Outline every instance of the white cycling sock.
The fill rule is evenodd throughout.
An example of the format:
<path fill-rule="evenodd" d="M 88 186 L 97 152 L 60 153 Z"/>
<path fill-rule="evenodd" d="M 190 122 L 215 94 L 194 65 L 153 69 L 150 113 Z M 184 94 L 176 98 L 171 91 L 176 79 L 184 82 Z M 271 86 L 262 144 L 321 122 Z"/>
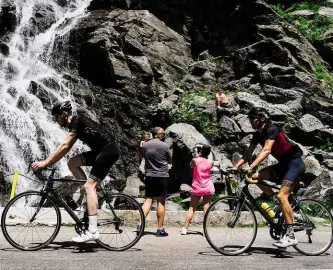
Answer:
<path fill-rule="evenodd" d="M 89 226 L 88 228 L 89 232 L 94 233 L 96 233 L 97 229 L 97 217 L 99 216 L 95 215 L 89 215 Z"/>

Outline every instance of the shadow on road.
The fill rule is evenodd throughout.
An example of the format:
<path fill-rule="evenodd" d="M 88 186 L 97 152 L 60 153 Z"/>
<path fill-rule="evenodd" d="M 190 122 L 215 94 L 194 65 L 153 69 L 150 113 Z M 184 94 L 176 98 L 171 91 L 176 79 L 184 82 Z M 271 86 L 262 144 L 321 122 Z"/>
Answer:
<path fill-rule="evenodd" d="M 57 241 L 59 242 L 54 241 L 48 246 L 37 251 L 53 251 L 63 249 L 72 250 L 72 253 L 94 253 L 100 251 L 108 251 L 96 243 L 86 243 L 78 244 L 71 241 Z M 15 251 L 21 252 L 20 250 L 13 248 L 7 247 L 9 248 L 6 248 L 0 249 L 2 251 Z M 130 252 L 137 251 L 142 251 L 141 249 L 137 248 L 131 248 L 125 251 L 132 251 Z"/>
<path fill-rule="evenodd" d="M 259 247 L 252 247 L 242 254 L 238 255 L 239 256 L 249 256 L 255 254 L 264 254 L 273 255 L 270 257 L 275 258 L 283 258 L 281 259 L 289 258 L 293 258 L 296 256 L 307 256 L 295 251 L 288 251 L 278 250 L 277 248 Z M 226 256 L 224 255 L 214 251 L 210 251 L 212 252 L 201 252 L 197 253 L 200 255 L 209 256 Z M 319 256 L 326 256 L 331 255 L 327 253 L 323 254 Z"/>

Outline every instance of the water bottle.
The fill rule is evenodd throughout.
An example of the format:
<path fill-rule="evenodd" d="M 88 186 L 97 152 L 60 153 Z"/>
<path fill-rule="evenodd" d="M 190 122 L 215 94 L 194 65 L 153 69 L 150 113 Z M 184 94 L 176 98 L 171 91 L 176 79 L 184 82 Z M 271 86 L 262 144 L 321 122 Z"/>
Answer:
<path fill-rule="evenodd" d="M 263 202 L 261 205 L 261 208 L 264 209 L 269 216 L 269 217 L 273 218 L 275 217 L 275 213 L 267 203 Z"/>

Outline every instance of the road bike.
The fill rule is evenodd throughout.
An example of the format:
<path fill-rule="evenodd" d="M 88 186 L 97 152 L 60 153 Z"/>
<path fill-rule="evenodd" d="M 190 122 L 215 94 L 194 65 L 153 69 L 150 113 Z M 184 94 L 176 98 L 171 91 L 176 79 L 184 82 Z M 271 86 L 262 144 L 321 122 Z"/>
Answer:
<path fill-rule="evenodd" d="M 224 196 L 213 202 L 208 209 L 204 217 L 204 231 L 206 239 L 212 248 L 218 252 L 225 255 L 238 255 L 247 251 L 256 239 L 258 227 L 265 224 L 257 224 L 261 215 L 268 225 L 270 236 L 275 240 L 282 238 L 285 233 L 285 223 L 279 205 L 274 208 L 275 212 L 273 218 L 268 214 L 266 210 L 262 208 L 260 204 L 250 193 L 248 188 L 250 184 L 258 184 L 258 181 L 251 179 L 249 175 L 254 173 L 230 172 L 226 172 L 226 178 L 234 187 L 234 195 Z M 313 199 L 299 199 L 297 195 L 298 190 L 305 187 L 304 183 L 299 181 L 289 198 L 294 214 L 294 232 L 299 244 L 293 247 L 299 252 L 306 255 L 319 255 L 325 252 L 331 247 L 333 240 L 333 234 L 332 209 L 328 209 L 323 203 Z M 275 189 L 280 189 L 278 185 L 260 181 L 259 184 Z M 276 192 L 272 197 L 276 197 Z"/>
<path fill-rule="evenodd" d="M 88 215 L 87 210 L 76 211 L 72 209 L 64 197 L 54 188 L 54 184 L 60 182 L 81 183 L 86 181 L 63 179 L 55 179 L 54 176 L 56 169 L 44 169 L 52 172 L 48 176 L 44 176 L 41 171 L 34 173 L 39 180 L 43 182 L 41 190 L 32 190 L 21 193 L 17 195 L 8 202 L 3 211 L 1 219 L 1 226 L 4 237 L 15 248 L 26 251 L 33 251 L 41 249 L 49 245 L 56 237 L 59 232 L 62 222 L 60 207 L 64 209 L 75 222 L 75 231 L 79 234 L 88 229 Z M 109 193 L 104 185 L 100 184 L 98 188 L 99 199 L 98 200 L 98 229 L 100 233 L 100 237 L 96 242 L 101 246 L 112 251 L 121 251 L 126 250 L 134 246 L 140 239 L 144 231 L 145 223 L 145 218 L 141 207 L 135 199 L 127 195 L 119 193 Z"/>

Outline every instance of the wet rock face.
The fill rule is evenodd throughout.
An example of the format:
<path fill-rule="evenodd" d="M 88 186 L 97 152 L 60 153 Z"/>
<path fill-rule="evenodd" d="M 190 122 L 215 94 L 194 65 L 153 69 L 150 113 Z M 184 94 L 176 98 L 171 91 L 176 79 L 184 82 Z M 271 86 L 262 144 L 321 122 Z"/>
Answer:
<path fill-rule="evenodd" d="M 16 10 L 13 1 L 9 0 L 3 0 L 0 4 L 0 37 L 6 33 L 14 30 L 16 24 L 18 19 L 20 19 L 16 17 Z"/>

